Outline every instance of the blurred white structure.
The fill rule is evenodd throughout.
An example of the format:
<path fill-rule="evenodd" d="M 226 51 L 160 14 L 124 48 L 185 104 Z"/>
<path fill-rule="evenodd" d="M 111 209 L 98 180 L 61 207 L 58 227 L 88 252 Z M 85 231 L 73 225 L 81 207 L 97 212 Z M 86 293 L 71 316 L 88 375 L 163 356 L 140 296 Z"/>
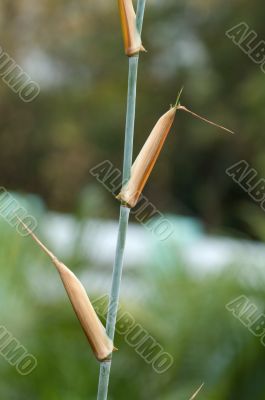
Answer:
<path fill-rule="evenodd" d="M 175 227 L 175 232 L 167 241 L 161 242 L 141 225 L 131 222 L 129 228 L 125 255 L 124 274 L 122 289 L 122 294 L 125 298 L 138 296 L 140 300 L 152 287 L 152 281 L 167 273 L 176 274 L 183 268 L 196 279 L 202 279 L 210 274 L 218 274 L 225 268 L 236 264 L 240 270 L 240 278 L 249 280 L 258 281 L 261 273 L 264 274 L 265 245 L 251 241 L 231 239 L 227 237 L 215 237 L 204 234 L 203 228 L 196 220 L 183 217 L 167 216 Z M 82 224 L 71 216 L 54 213 L 48 213 L 43 220 L 40 229 L 42 236 L 55 254 L 63 260 L 70 258 L 74 253 L 82 257 L 82 272 L 78 274 L 89 293 L 108 293 L 110 288 L 112 267 L 114 258 L 117 234 L 117 222 L 102 220 L 89 220 Z"/>

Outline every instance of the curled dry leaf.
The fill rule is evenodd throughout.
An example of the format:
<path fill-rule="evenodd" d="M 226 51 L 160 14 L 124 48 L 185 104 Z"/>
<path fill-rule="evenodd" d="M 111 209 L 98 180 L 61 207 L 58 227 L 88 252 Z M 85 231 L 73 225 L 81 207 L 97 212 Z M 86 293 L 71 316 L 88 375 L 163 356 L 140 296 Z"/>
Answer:
<path fill-rule="evenodd" d="M 125 53 L 129 57 L 134 55 L 142 51 L 146 51 L 142 45 L 141 37 L 137 29 L 136 22 L 136 16 L 132 0 L 118 0 L 122 29 L 124 43 Z"/>
<path fill-rule="evenodd" d="M 111 354 L 115 349 L 111 340 L 107 335 L 104 327 L 98 317 L 92 305 L 82 284 L 72 272 L 72 271 L 56 258 L 52 252 L 42 243 L 34 233 L 29 230 L 22 220 L 18 218 L 20 222 L 34 240 L 50 258 L 57 270 L 60 276 L 68 296 L 79 321 L 86 336 L 97 359 L 101 361 L 108 359 Z"/>

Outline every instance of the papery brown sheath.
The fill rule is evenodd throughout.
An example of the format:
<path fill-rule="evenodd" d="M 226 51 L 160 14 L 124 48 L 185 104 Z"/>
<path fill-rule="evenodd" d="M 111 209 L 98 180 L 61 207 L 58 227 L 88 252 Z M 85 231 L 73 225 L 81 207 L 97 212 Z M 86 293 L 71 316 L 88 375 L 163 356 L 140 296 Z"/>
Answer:
<path fill-rule="evenodd" d="M 142 51 L 146 51 L 142 45 L 141 37 L 137 29 L 136 22 L 136 16 L 132 0 L 118 0 L 122 29 L 124 43 L 125 53 L 129 57 L 134 55 Z"/>
<path fill-rule="evenodd" d="M 152 171 L 174 121 L 177 110 L 181 110 L 190 114 L 194 117 L 214 126 L 233 134 L 234 132 L 203 117 L 191 111 L 177 102 L 175 106 L 170 108 L 170 110 L 163 115 L 158 121 L 152 131 L 145 143 L 134 163 L 131 170 L 131 177 L 127 184 L 123 186 L 121 191 L 117 198 L 126 205 L 132 208 L 136 205 L 148 179 Z"/>
<path fill-rule="evenodd" d="M 60 276 L 70 301 L 85 334 L 97 359 L 100 361 L 106 360 L 115 349 L 112 342 L 107 335 L 104 327 L 98 317 L 92 305 L 82 284 L 72 272 L 61 262 L 57 259 L 51 251 L 47 249 L 34 233 L 30 231 L 26 225 L 18 218 L 23 227 L 27 230 L 34 240 L 50 258 L 57 270 Z"/>
<path fill-rule="evenodd" d="M 145 143 L 134 163 L 131 170 L 131 177 L 129 181 L 122 189 L 117 198 L 130 207 L 134 207 L 135 206 L 150 175 L 172 126 L 176 113 L 177 107 L 173 107 L 159 119 Z"/>

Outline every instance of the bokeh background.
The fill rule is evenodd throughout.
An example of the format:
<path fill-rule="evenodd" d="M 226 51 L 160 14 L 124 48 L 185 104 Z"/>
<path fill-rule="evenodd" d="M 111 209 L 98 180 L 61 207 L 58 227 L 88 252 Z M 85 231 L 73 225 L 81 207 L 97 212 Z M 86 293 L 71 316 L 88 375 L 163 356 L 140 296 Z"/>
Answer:
<path fill-rule="evenodd" d="M 265 177 L 265 107 L 264 72 L 224 34 L 228 29 L 242 21 L 256 31 L 260 40 L 265 39 L 264 4 L 261 0 L 224 2 L 220 0 L 180 1 L 149 0 L 147 4 L 142 40 L 149 53 L 141 55 L 139 74 L 135 143 L 135 156 L 158 118 L 174 102 L 180 87 L 185 86 L 181 102 L 196 112 L 237 131 L 233 137 L 180 112 L 144 194 L 174 224 L 174 235 L 163 243 L 132 218 L 129 231 L 121 301 L 123 310 L 127 310 L 174 358 L 174 365 L 160 376 L 118 334 L 115 341 L 119 350 L 114 356 L 109 399 L 189 399 L 201 382 L 206 383 L 198 398 L 210 400 L 237 399 L 265 399 L 264 369 L 265 352 L 260 340 L 226 310 L 225 305 L 239 295 L 249 296 L 263 313 L 265 296 L 264 255 L 265 224 L 263 211 L 224 171 L 242 158 L 258 171 L 259 178 Z M 39 97 L 31 103 L 25 103 L 0 79 L 0 181 L 38 220 L 38 234 L 49 246 L 81 278 L 92 300 L 109 292 L 119 209 L 117 201 L 88 171 L 103 160 L 109 160 L 119 169 L 122 165 L 127 83 L 127 60 L 124 56 L 116 1 L 0 0 L 0 45 L 42 87 Z M 93 358 L 56 273 L 49 261 L 29 239 L 22 238 L 1 218 L 0 222 L 1 322 L 38 360 L 38 368 L 25 378 L 0 356 L 0 398 L 13 400 L 79 400 L 96 398 L 99 365 Z"/>

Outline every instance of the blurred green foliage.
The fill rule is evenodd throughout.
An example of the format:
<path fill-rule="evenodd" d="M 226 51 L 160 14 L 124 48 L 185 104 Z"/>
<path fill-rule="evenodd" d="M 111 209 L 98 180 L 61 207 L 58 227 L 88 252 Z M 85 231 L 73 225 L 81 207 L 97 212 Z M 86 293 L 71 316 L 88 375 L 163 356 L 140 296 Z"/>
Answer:
<path fill-rule="evenodd" d="M 152 274 L 152 265 L 149 270 L 139 271 L 149 288 L 141 303 L 128 300 L 125 292 L 122 302 L 122 312 L 129 311 L 135 319 L 174 359 L 174 364 L 164 373 L 159 375 L 125 342 L 124 337 L 117 335 L 115 344 L 120 350 L 115 353 L 110 388 L 110 399 L 146 399 L 150 398 L 167 400 L 180 399 L 187 400 L 201 383 L 205 381 L 205 386 L 198 398 L 213 400 L 233 399 L 238 398 L 245 400 L 252 398 L 263 400 L 265 395 L 263 374 L 265 349 L 257 338 L 225 309 L 225 305 L 238 296 L 243 294 L 249 297 L 264 310 L 265 305 L 264 278 L 259 279 L 259 285 L 250 285 L 250 280 L 244 278 L 244 272 L 239 265 L 228 265 L 226 269 L 220 273 L 211 274 L 208 278 L 198 279 L 188 273 L 187 266 L 178 261 L 177 256 L 172 261 L 175 268 L 168 270 L 167 274 Z M 38 360 L 38 367 L 28 376 L 20 376 L 14 368 L 4 358 L 0 356 L 0 372 L 1 376 L 0 397 L 15 400 L 31 399 L 38 400 L 50 399 L 55 400 L 66 399 L 82 400 L 95 398 L 99 366 L 92 353 L 74 315 L 57 273 L 48 259 L 44 256 L 30 239 L 21 238 L 2 221 L 0 228 L 1 234 L 0 264 L 1 268 L 1 300 L 0 304 L 1 322 Z M 42 278 L 47 282 L 42 288 Z"/>

